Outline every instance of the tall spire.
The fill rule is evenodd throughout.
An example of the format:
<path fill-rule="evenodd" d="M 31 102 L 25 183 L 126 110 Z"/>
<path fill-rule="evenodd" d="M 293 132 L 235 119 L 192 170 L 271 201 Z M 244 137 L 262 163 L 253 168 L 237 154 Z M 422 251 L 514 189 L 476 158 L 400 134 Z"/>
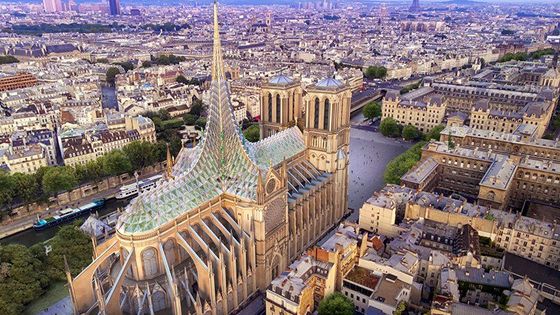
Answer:
<path fill-rule="evenodd" d="M 224 72 L 223 59 L 222 54 L 219 25 L 218 16 L 218 5 L 217 0 L 214 0 L 213 28 L 214 37 L 213 38 L 213 50 L 212 73 L 212 81 L 220 82 L 225 78 Z"/>

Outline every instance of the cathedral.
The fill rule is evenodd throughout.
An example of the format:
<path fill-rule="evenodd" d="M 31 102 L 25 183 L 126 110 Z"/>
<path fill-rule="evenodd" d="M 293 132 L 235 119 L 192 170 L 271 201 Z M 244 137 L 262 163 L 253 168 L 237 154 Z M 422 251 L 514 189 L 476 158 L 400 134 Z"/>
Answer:
<path fill-rule="evenodd" d="M 349 124 L 351 92 L 346 85 L 332 78 L 322 80 L 303 91 L 299 83 L 285 76 L 273 77 L 262 89 L 261 141 L 254 143 L 246 141 L 234 118 L 230 97 L 230 88 L 225 76 L 220 40 L 217 7 L 215 2 L 212 73 L 206 130 L 200 143 L 194 148 L 183 148 L 162 182 L 155 188 L 134 198 L 118 219 L 115 234 L 104 242 L 94 243 L 94 258 L 91 264 L 73 279 L 67 271 L 68 282 L 75 313 L 128 314 L 227 314 L 243 307 L 257 293 L 264 290 L 295 259 L 339 222 L 347 212 Z"/>

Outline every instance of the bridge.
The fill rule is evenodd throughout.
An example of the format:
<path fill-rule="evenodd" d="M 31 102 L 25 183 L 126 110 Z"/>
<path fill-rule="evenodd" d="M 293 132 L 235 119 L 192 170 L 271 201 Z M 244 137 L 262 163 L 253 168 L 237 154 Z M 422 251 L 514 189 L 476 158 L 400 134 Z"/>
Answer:
<path fill-rule="evenodd" d="M 350 113 L 352 115 L 358 112 L 367 104 L 371 102 L 381 100 L 384 96 L 387 90 L 381 89 L 365 89 L 365 90 L 357 92 L 352 95 L 351 104 L 351 108 Z"/>

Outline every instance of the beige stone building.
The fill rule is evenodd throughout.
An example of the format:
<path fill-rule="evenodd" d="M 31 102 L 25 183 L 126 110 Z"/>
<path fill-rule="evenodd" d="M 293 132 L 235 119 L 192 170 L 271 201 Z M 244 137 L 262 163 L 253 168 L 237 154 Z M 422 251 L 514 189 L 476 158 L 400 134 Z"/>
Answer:
<path fill-rule="evenodd" d="M 3 161 L 12 173 L 34 174 L 39 168 L 48 166 L 48 160 L 42 147 L 38 144 L 30 144 L 17 149 L 10 148 L 3 156 Z"/>
<path fill-rule="evenodd" d="M 401 178 L 402 183 L 411 188 L 450 193 L 456 192 L 463 195 L 478 199 L 480 204 L 498 209 L 520 209 L 527 200 L 553 206 L 560 204 L 560 165 L 558 161 L 529 156 L 508 155 L 493 152 L 491 148 L 482 149 L 477 147 L 473 148 L 461 147 L 448 142 L 431 142 L 424 148 L 421 161 L 410 171 Z"/>
<path fill-rule="evenodd" d="M 390 117 L 394 119 L 401 125 L 411 125 L 416 127 L 423 132 L 427 132 L 439 125 L 444 121 L 447 106 L 445 100 L 442 95 L 434 94 L 432 89 L 428 87 L 424 87 L 415 91 L 402 95 L 397 91 L 388 91 L 383 100 L 382 113 L 382 119 Z"/>
<path fill-rule="evenodd" d="M 558 98 L 558 93 L 549 86 L 545 85 L 528 86 L 472 81 L 461 83 L 437 82 L 430 78 L 424 78 L 424 86 L 402 95 L 397 91 L 388 91 L 383 99 L 382 118 L 391 117 L 403 125 L 413 125 L 425 133 L 448 119 L 448 125 L 453 126 L 468 122 L 470 127 L 478 129 L 507 133 L 511 133 L 525 125 L 531 126 L 536 137 L 543 137 L 554 111 Z M 465 117 L 458 118 L 456 113 L 462 113 Z"/>
<path fill-rule="evenodd" d="M 302 132 L 296 127 L 288 128 L 254 144 L 245 140 L 233 118 L 229 87 L 225 75 L 220 42 L 217 3 L 214 10 L 214 46 L 211 87 L 209 92 L 208 127 L 198 147 L 181 150 L 174 166 L 156 188 L 135 198 L 118 219 L 115 235 L 96 244 L 93 262 L 75 278 L 69 276 L 69 287 L 74 308 L 79 314 L 94 309 L 107 314 L 138 313 L 149 312 L 171 314 L 228 314 L 238 309 L 258 291 L 264 291 L 273 280 L 307 249 L 339 222 L 347 211 L 347 190 L 349 103 L 340 101 L 348 90 L 339 84 L 334 90 L 329 86 L 320 91 L 332 97 L 333 108 L 325 116 L 333 123 L 319 126 L 315 131 L 337 141 L 318 148 L 308 148 L 310 132 Z M 317 159 L 319 153 L 326 157 Z"/>

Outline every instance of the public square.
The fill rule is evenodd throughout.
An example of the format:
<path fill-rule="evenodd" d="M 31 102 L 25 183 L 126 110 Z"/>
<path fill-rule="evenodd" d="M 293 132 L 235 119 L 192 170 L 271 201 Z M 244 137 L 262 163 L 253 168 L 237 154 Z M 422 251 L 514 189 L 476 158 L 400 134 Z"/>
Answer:
<path fill-rule="evenodd" d="M 355 221 L 358 219 L 358 211 L 364 202 L 372 195 L 374 191 L 381 189 L 384 185 L 383 176 L 387 163 L 400 154 L 407 150 L 412 144 L 401 140 L 388 138 L 385 137 L 378 132 L 370 131 L 353 127 L 351 130 L 350 149 L 349 199 L 349 208 L 355 210 L 348 220 Z"/>

